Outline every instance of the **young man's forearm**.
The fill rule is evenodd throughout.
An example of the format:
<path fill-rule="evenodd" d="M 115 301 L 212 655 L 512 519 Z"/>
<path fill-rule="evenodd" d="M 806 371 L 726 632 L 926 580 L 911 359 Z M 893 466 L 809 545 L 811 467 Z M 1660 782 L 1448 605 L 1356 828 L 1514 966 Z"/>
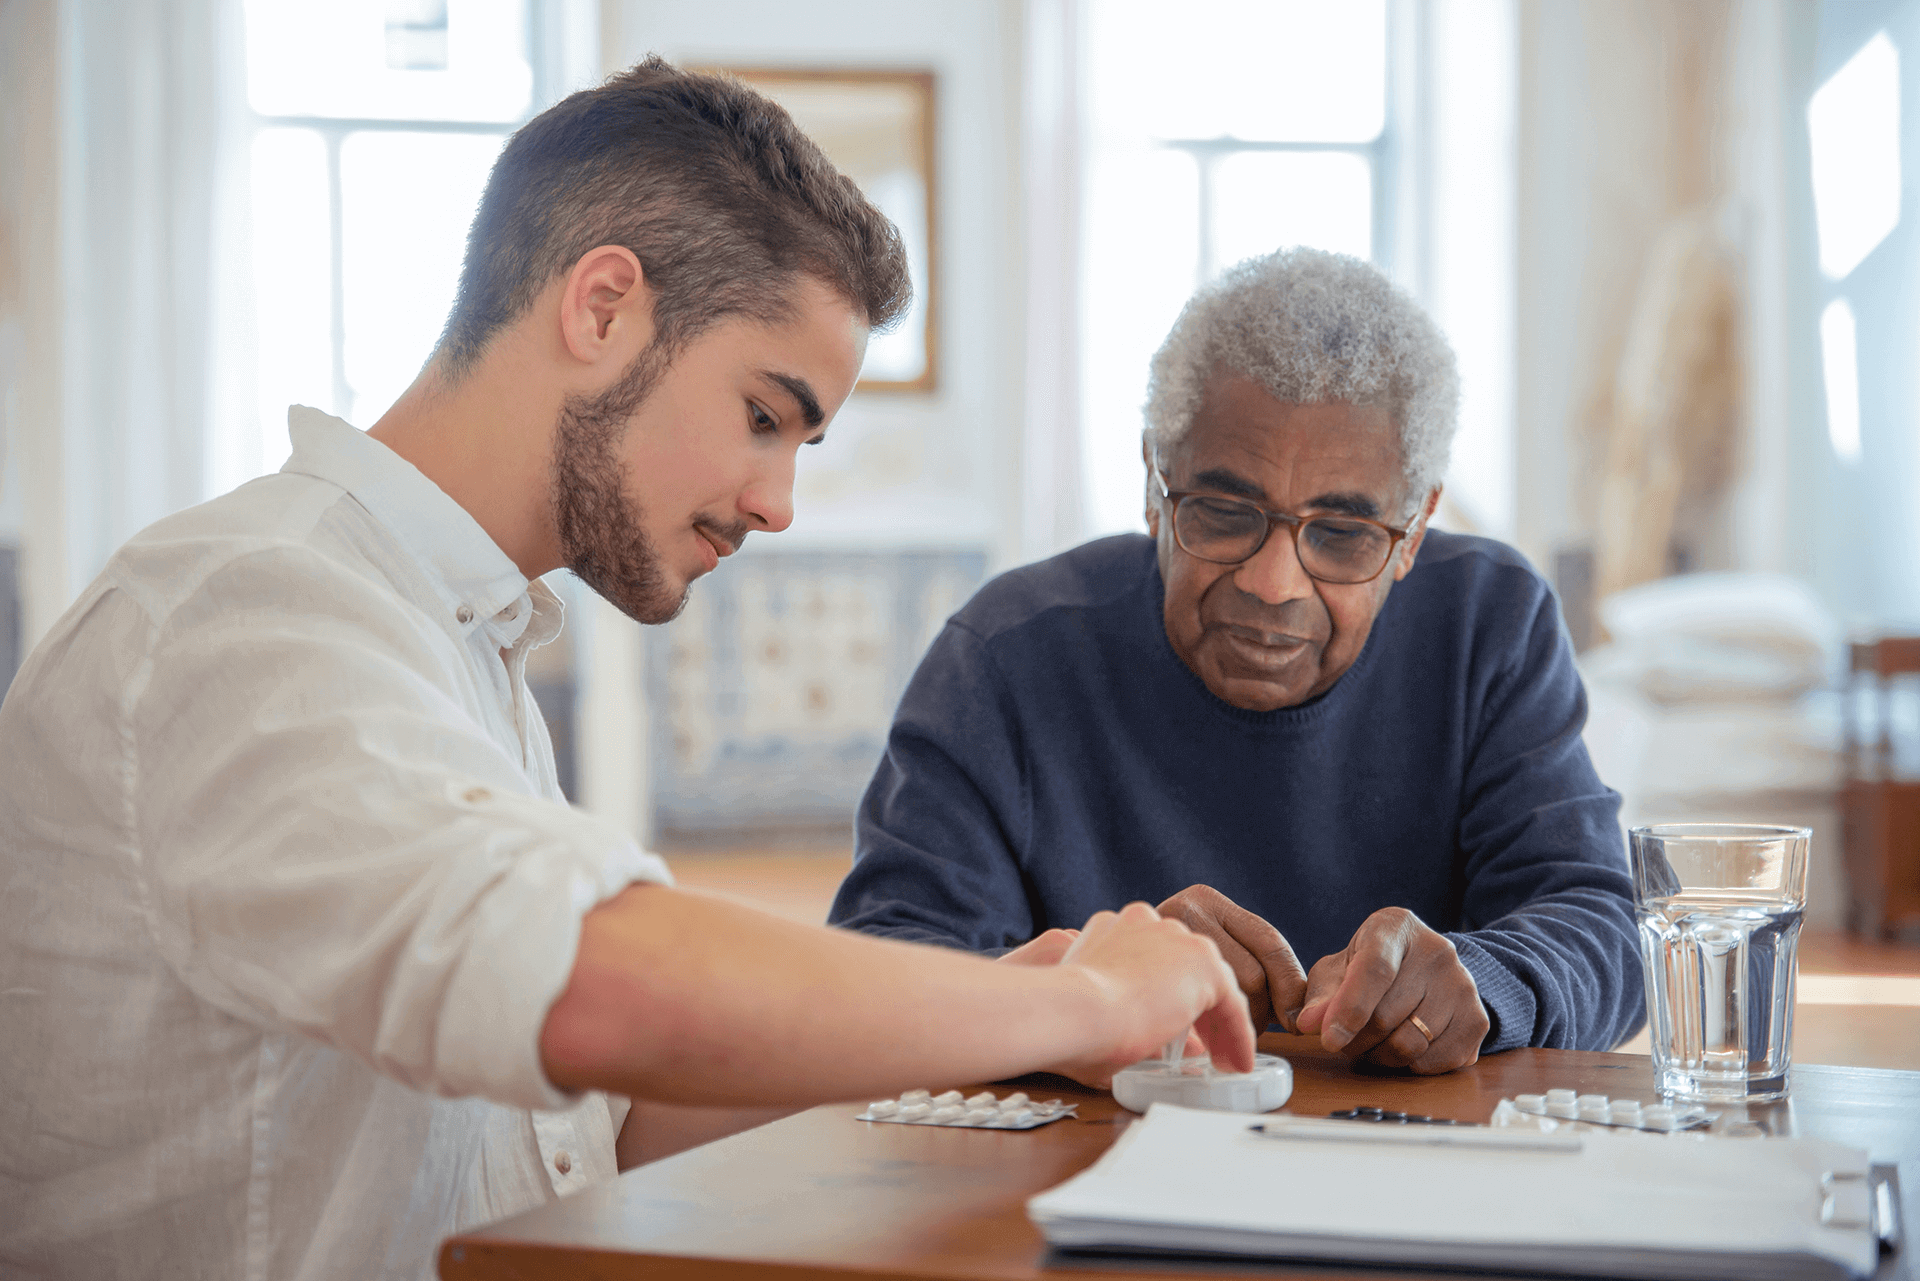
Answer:
<path fill-rule="evenodd" d="M 1184 1020 L 1200 1019 L 1220 1054 L 1250 1065 L 1252 1038 L 1236 986 L 1211 944 L 1141 908 L 1109 920 L 1084 943 L 1085 962 L 1043 967 L 998 965 L 970 955 L 794 924 L 728 902 L 658 886 L 633 886 L 587 915 L 571 982 L 549 1014 L 540 1043 L 548 1077 L 565 1089 L 597 1088 L 665 1102 L 716 1105 L 798 1104 L 882 1094 L 937 1081 L 988 1080 L 1043 1068 L 1146 1056 Z"/>

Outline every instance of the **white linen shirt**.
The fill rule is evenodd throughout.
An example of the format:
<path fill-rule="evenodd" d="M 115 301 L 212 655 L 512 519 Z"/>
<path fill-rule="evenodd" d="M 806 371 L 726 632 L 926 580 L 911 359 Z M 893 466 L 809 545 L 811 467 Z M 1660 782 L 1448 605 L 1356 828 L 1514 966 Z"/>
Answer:
<path fill-rule="evenodd" d="M 523 677 L 527 653 L 559 632 L 561 605 L 542 584 L 531 584 L 465 510 L 387 447 L 333 417 L 295 407 L 292 458 L 281 472 L 154 525 L 129 542 L 29 658 L 0 708 L 0 1275 L 45 1277 L 342 1278 L 431 1276 L 437 1244 L 451 1232 L 522 1210 L 615 1173 L 613 1142 L 627 1100 L 558 1091 L 540 1069 L 538 1033 L 571 972 L 583 914 L 633 881 L 669 882 L 665 866 L 620 832 L 564 804 L 549 741 Z"/>

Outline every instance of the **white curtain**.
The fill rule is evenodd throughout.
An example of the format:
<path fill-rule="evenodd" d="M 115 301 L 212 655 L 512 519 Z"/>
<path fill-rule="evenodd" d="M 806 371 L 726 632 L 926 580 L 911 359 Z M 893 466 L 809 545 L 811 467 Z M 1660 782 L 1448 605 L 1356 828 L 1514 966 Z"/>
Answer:
<path fill-rule="evenodd" d="M 0 329 L 15 332 L 14 360 L 0 362 L 6 435 L 6 490 L 18 499 L 8 514 L 22 550 L 25 641 L 30 647 L 133 531 L 207 496 L 214 477 L 208 461 L 222 454 L 252 361 L 233 347 L 250 328 L 229 264 L 248 260 L 230 250 L 243 237 L 244 148 L 239 145 L 243 90 L 238 0 L 12 0 L 5 8 L 4 101 L 9 125 L 0 146 L 0 170 L 11 171 L 3 214 L 17 287 L 0 292 Z"/>

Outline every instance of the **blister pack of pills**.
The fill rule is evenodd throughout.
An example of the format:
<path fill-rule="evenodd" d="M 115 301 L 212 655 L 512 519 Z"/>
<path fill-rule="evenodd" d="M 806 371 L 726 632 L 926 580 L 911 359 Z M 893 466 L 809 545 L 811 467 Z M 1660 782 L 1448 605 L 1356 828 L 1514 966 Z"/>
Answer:
<path fill-rule="evenodd" d="M 1643 1104 L 1634 1099 L 1614 1099 L 1598 1094 L 1581 1094 L 1571 1089 L 1555 1089 L 1543 1094 L 1521 1094 L 1512 1099 L 1501 1099 L 1488 1123 L 1495 1127 L 1517 1127 L 1548 1130 L 1564 1125 L 1592 1125 L 1658 1132 L 1670 1132 L 1707 1129 L 1719 1116 L 1698 1105 Z"/>
<path fill-rule="evenodd" d="M 954 1127 L 1012 1130 L 1031 1129 L 1076 1113 L 1077 1106 L 1057 1099 L 1034 1103 L 1025 1092 L 1016 1092 L 1002 1099 L 985 1090 L 966 1098 L 956 1089 L 934 1096 L 926 1089 L 908 1091 L 897 1099 L 873 1102 L 856 1118 L 865 1121 Z"/>

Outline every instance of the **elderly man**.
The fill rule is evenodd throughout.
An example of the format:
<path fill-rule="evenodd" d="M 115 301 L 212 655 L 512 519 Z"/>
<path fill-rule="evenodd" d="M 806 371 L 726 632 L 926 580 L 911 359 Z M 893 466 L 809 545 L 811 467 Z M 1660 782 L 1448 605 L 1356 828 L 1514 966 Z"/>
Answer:
<path fill-rule="evenodd" d="M 1442 1073 L 1512 1046 L 1611 1048 L 1642 1021 L 1641 982 L 1616 798 L 1596 777 L 1580 738 L 1586 702 L 1551 591 L 1516 552 L 1489 540 L 1429 531 L 1456 421 L 1456 378 L 1450 349 L 1434 324 L 1369 265 L 1298 248 L 1245 263 L 1190 302 L 1153 363 L 1144 446 L 1149 534 L 1109 537 L 995 579 L 947 624 L 909 686 L 857 821 L 856 858 L 831 920 L 860 931 L 1044 961 L 1065 945 L 1065 928 L 1097 908 L 1145 897 L 1219 943 L 1263 1027 L 1269 1019 L 1372 1063 Z"/>

